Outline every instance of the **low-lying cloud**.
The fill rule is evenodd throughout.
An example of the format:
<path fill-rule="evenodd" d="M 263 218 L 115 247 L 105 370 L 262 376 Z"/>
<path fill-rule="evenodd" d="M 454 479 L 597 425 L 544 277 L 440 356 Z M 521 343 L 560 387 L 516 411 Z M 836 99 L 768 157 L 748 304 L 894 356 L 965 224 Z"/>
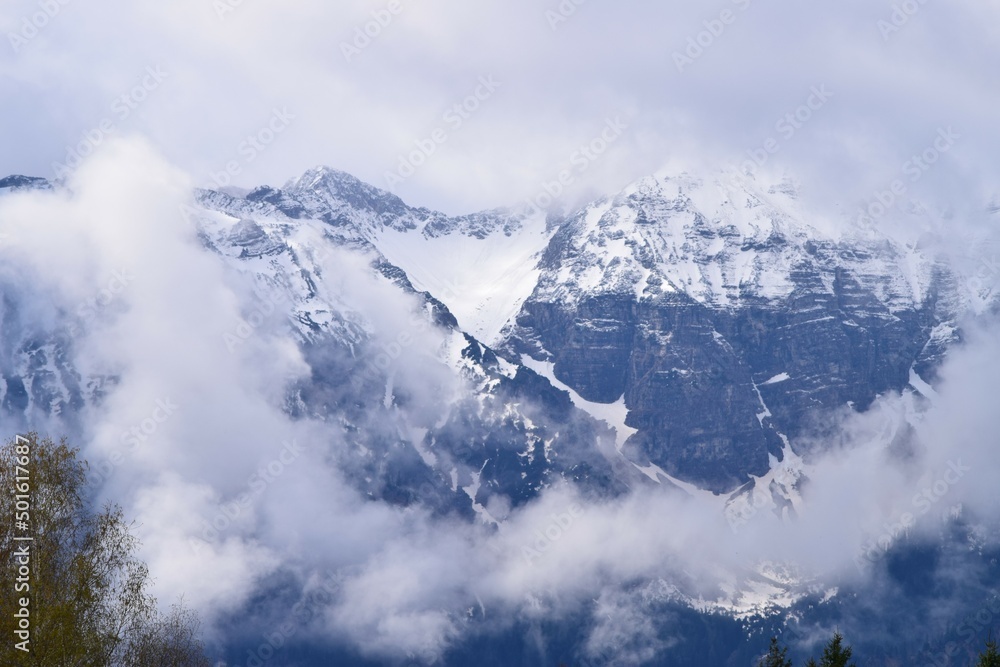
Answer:
<path fill-rule="evenodd" d="M 887 550 L 906 536 L 936 539 L 950 516 L 989 522 L 1000 519 L 994 497 L 1000 466 L 995 453 L 998 422 L 992 388 L 1000 372 L 1000 345 L 990 333 L 991 318 L 968 323 L 966 343 L 952 351 L 933 390 L 881 396 L 867 412 L 829 415 L 843 436 L 837 442 L 792 443 L 808 454 L 801 504 L 793 515 L 780 518 L 766 504 L 735 532 L 723 513 L 725 498 L 689 495 L 669 484 L 640 486 L 616 499 L 596 500 L 569 484 L 558 484 L 524 507 L 509 509 L 500 527 L 435 515 L 418 504 L 404 507 L 365 498 L 336 463 L 351 453 L 342 431 L 330 422 L 288 416 L 285 391 L 310 373 L 297 340 L 279 316 L 266 320 L 238 346 L 226 345 L 236 323 L 255 308 L 254 276 L 234 271 L 203 245 L 192 217 L 180 213 L 190 203 L 191 181 L 142 139 L 112 141 L 73 175 L 63 190 L 11 194 L 0 199 L 5 285 L 23 295 L 21 321 L 51 334 L 73 322 L 79 304 L 98 299 L 119 278 L 109 302 L 80 323 L 84 333 L 72 341 L 74 362 L 84 378 L 113 377 L 100 400 L 84 408 L 76 439 L 89 461 L 114 461 L 95 486 L 98 498 L 116 500 L 138 522 L 144 553 L 162 600 L 183 596 L 213 624 L 291 576 L 298 594 L 270 597 L 273 609 L 291 608 L 326 572 L 338 575 L 328 597 L 301 625 L 301 639 L 334 638 L 374 657 L 415 656 L 428 663 L 471 633 L 525 619 L 574 615 L 596 598 L 589 653 L 596 656 L 611 642 L 638 661 L 672 644 L 625 592 L 625 583 L 658 582 L 657 595 L 700 601 L 709 608 L 739 608 L 761 568 L 784 568 L 806 588 L 864 581 Z M 387 342 L 409 331 L 420 302 L 373 275 L 367 260 L 336 249 L 323 263 L 328 276 L 323 291 Z M 409 338 L 407 351 L 393 360 L 397 387 L 414 398 L 407 418 L 417 425 L 435 422 L 462 391 L 462 384 L 437 359 L 446 334 L 433 326 Z"/>

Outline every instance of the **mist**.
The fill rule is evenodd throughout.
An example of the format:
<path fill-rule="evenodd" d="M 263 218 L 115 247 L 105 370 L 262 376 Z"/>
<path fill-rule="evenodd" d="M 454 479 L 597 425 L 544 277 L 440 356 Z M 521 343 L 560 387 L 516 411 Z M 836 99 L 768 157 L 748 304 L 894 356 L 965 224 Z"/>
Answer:
<path fill-rule="evenodd" d="M 880 397 L 864 414 L 847 411 L 825 414 L 826 426 L 791 447 L 805 457 L 800 503 L 784 513 L 763 493 L 743 523 L 727 521 L 725 496 L 691 495 L 668 482 L 636 484 L 617 498 L 595 498 L 568 484 L 556 485 L 522 508 L 498 508 L 501 524 L 436 515 L 419 504 L 403 507 L 365 498 L 340 466 L 354 444 L 333 424 L 312 418 L 290 418 L 283 408 L 288 388 L 309 373 L 282 302 L 234 347 L 231 336 L 260 307 L 263 288 L 252 273 L 235 271 L 201 242 L 197 218 L 181 214 L 191 202 L 191 179 L 140 138 L 112 142 L 79 169 L 63 189 L 13 194 L 0 199 L 6 281 L 18 280 L 23 303 L 40 304 L 21 315 L 42 330 L 57 333 L 72 322 L 78 304 L 108 290 L 108 304 L 79 323 L 84 334 L 74 339 L 74 360 L 84 378 L 114 377 L 71 435 L 91 463 L 107 463 L 94 484 L 95 500 L 115 500 L 135 519 L 159 598 L 166 603 L 182 597 L 206 618 L 209 628 L 267 592 L 276 611 L 294 604 L 333 572 L 337 583 L 299 635 L 343 642 L 372 657 L 419 656 L 430 663 L 480 628 L 482 617 L 501 627 L 521 619 L 568 617 L 598 599 L 590 642 L 599 654 L 603 638 L 629 631 L 637 655 L 670 645 L 645 624 L 622 584 L 637 581 L 660 582 L 679 599 L 698 599 L 707 609 L 752 609 L 761 572 L 787 572 L 788 588 L 769 603 L 786 606 L 814 591 L 862 585 L 899 540 L 939 539 L 948 522 L 961 518 L 988 526 L 1000 519 L 994 497 L 999 464 L 993 454 L 999 422 L 989 389 L 1000 371 L 1000 345 L 991 334 L 993 315 L 974 316 L 965 324 L 965 342 L 950 353 L 934 382 Z M 443 365 L 446 331 L 427 324 L 421 303 L 373 272 L 369 263 L 333 247 L 316 263 L 326 271 L 325 295 L 377 340 L 391 342 L 406 334 L 409 347 L 392 361 L 392 391 L 415 398 L 398 422 L 413 428 L 435 423 L 463 393 L 463 382 Z M 292 598 L 276 595 L 274 585 L 289 579 Z"/>

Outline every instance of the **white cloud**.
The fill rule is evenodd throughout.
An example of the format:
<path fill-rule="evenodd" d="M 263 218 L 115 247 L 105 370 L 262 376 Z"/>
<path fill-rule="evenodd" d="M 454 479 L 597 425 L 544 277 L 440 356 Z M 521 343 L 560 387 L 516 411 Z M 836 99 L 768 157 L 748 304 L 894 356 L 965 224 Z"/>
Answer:
<path fill-rule="evenodd" d="M 613 581 L 691 571 L 709 596 L 751 562 L 791 558 L 815 576 L 857 576 L 853 562 L 865 543 L 914 506 L 913 497 L 945 474 L 954 458 L 973 468 L 922 518 L 923 531 L 956 503 L 994 517 L 996 415 L 990 400 L 1000 354 L 987 335 L 976 337 L 944 370 L 939 400 L 923 419 L 915 458 L 899 462 L 867 435 L 904 422 L 909 400 L 887 395 L 871 413 L 844 422 L 857 446 L 816 461 L 801 521 L 782 524 L 763 512 L 735 536 L 718 511 L 660 491 L 640 491 L 614 502 L 593 503 L 560 488 L 516 512 L 501 534 L 366 502 L 324 461 L 337 439 L 320 425 L 293 423 L 275 406 L 276 389 L 307 370 L 282 330 L 268 331 L 231 355 L 224 345 L 250 290 L 206 253 L 177 207 L 197 185 L 236 159 L 240 185 L 279 184 L 316 163 L 331 163 L 377 185 L 414 141 L 428 135 L 485 74 L 503 84 L 399 191 L 409 202 L 457 212 L 520 201 L 532 195 L 617 113 L 628 119 L 629 129 L 577 186 L 611 191 L 671 160 L 692 164 L 738 161 L 776 132 L 775 123 L 816 85 L 827 84 L 836 96 L 782 147 L 766 170 L 794 173 L 815 210 L 847 218 L 897 177 L 904 162 L 928 146 L 940 126 L 953 126 L 962 139 L 910 192 L 931 206 L 931 215 L 911 217 L 900 205 L 887 222 L 941 229 L 948 244 L 956 228 L 985 234 L 982 204 L 996 194 L 996 69 L 995 12 L 974 1 L 926 6 L 887 41 L 876 26 L 892 9 L 855 0 L 835 5 L 791 7 L 752 2 L 690 68 L 678 73 L 671 56 L 718 14 L 701 3 L 587 3 L 552 32 L 542 3 L 488 1 L 461 5 L 434 0 L 410 4 L 350 63 L 339 47 L 385 3 L 245 2 L 221 19 L 207 3 L 71 3 L 19 51 L 0 50 L 0 73 L 10 81 L 2 118 L 16 132 L 0 157 L 0 172 L 44 175 L 105 118 L 116 118 L 115 134 L 137 133 L 146 139 L 108 142 L 68 181 L 72 194 L 27 194 L 0 200 L 6 283 L 36 295 L 29 318 L 45 329 L 102 291 L 122 269 L 134 276 L 80 342 L 83 371 L 121 373 L 122 383 L 86 424 L 87 454 L 100 458 L 122 446 L 122 435 L 152 416 L 159 400 L 171 399 L 179 408 L 115 471 L 107 490 L 144 524 L 145 553 L 166 595 L 183 592 L 206 612 L 239 604 L 265 575 L 279 569 L 346 567 L 352 574 L 327 622 L 370 652 L 435 652 L 459 631 L 458 615 L 476 600 L 502 612 L 571 608 Z M 285 442 L 297 438 L 307 450 L 198 560 L 187 543 Z M 408 301 L 380 285 L 343 280 L 344 296 L 359 310 L 368 301 L 386 305 L 377 328 L 388 333 L 403 326 Z M 112 103 L 135 86 L 150 65 L 169 74 L 127 118 L 117 118 Z M 250 160 L 240 143 L 266 126 L 275 106 L 296 115 L 286 130 Z M 576 502 L 584 514 L 530 564 L 522 550 Z M 427 376 L 432 364 L 404 368 L 428 415 L 441 408 L 433 391 L 445 378 Z M 31 0 L 9 2 L 1 32 L 15 31 L 38 6 Z M 600 607 L 635 613 L 609 593 Z"/>
<path fill-rule="evenodd" d="M 827 201 L 862 203 L 915 151 L 921 150 L 939 125 L 953 125 L 965 137 L 959 151 L 920 188 L 932 199 L 946 201 L 996 179 L 990 156 L 998 137 L 989 111 L 998 105 L 992 78 L 998 60 L 994 43 L 982 30 L 984 10 L 979 3 L 927 4 L 886 42 L 876 26 L 893 8 L 855 1 L 831 6 L 787 7 L 740 1 L 709 8 L 699 3 L 585 3 L 553 32 L 544 13 L 559 5 L 490 0 L 460 7 L 438 0 L 407 4 L 350 63 L 341 51 L 386 3 L 244 2 L 220 19 L 209 3 L 186 0 L 168 5 L 69 4 L 23 50 L 3 52 L 0 66 L 13 82 L 14 103 L 4 113 L 23 130 L 0 160 L 0 171 L 50 174 L 51 164 L 109 113 L 112 100 L 133 88 L 148 65 L 160 66 L 170 75 L 119 128 L 143 132 L 200 183 L 236 155 L 241 142 L 265 123 L 275 105 L 297 115 L 291 127 L 239 175 L 240 185 L 277 184 L 315 164 L 328 163 L 379 185 L 402 153 L 440 124 L 444 112 L 467 95 L 480 75 L 494 75 L 504 86 L 399 191 L 409 202 L 460 212 L 518 201 L 532 194 L 611 115 L 627 116 L 633 130 L 578 185 L 608 191 L 655 170 L 669 159 L 739 159 L 775 132 L 774 123 L 815 85 L 828 85 L 836 99 L 773 158 L 776 165 L 795 174 Z M 737 17 L 688 69 L 679 73 L 672 59 L 728 6 Z M 32 0 L 17 0 L 9 9 L 8 27 L 38 8 Z M 89 47 L 100 42 L 116 44 L 113 58 Z"/>

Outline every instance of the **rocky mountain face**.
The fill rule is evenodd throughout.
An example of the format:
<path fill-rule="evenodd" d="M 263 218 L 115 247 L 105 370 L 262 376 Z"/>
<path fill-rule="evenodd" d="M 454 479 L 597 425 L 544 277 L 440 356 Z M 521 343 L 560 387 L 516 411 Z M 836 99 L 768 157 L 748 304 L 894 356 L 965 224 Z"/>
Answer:
<path fill-rule="evenodd" d="M 212 242 L 218 248 L 239 246 L 242 261 L 258 253 L 290 251 L 289 270 L 304 271 L 289 241 L 292 229 L 317 222 L 325 242 L 371 257 L 371 266 L 402 290 L 424 299 L 438 323 L 470 340 L 469 358 L 513 370 L 500 387 L 528 382 L 547 393 L 543 401 L 610 427 L 613 433 L 583 439 L 603 463 L 598 479 L 617 467 L 619 482 L 634 483 L 636 469 L 655 481 L 682 480 L 716 492 L 730 492 L 782 462 L 787 443 L 809 430 L 816 416 L 838 408 L 866 409 L 878 394 L 907 388 L 912 375 L 928 378 L 957 333 L 953 323 L 960 299 L 948 269 L 915 250 L 870 233 L 833 239 L 809 224 L 790 183 L 764 189 L 748 176 L 725 172 L 702 178 L 685 174 L 653 176 L 557 220 L 526 211 L 496 210 L 457 218 L 407 205 L 393 195 L 331 169 L 317 167 L 279 189 L 263 186 L 240 198 L 210 191 L 199 193 L 200 204 L 227 217 Z M 514 502 L 527 497 L 515 480 L 520 474 L 528 486 L 542 483 L 510 457 L 466 460 L 469 475 L 482 465 L 482 474 Z M 296 314 L 304 341 L 317 332 L 334 336 L 307 311 Z M 532 458 L 522 433 L 515 448 L 523 462 Z M 253 269 L 272 283 L 279 272 L 272 267 Z M 429 433 L 421 447 L 442 447 L 437 434 Z M 289 297 L 297 305 L 308 299 L 308 290 Z M 331 367 L 321 377 L 328 380 L 344 369 Z M 379 386 L 362 393 L 382 395 Z"/>
<path fill-rule="evenodd" d="M 886 239 L 829 240 L 797 216 L 794 189 L 761 190 L 749 177 L 730 175 L 703 180 L 687 176 L 647 178 L 617 195 L 587 206 L 560 226 L 540 259 L 542 277 L 505 333 L 502 350 L 553 362 L 555 375 L 588 400 L 605 403 L 624 398 L 628 426 L 635 429 L 623 452 L 637 464 L 653 463 L 667 473 L 717 491 L 726 491 L 769 468 L 769 455 L 780 457 L 784 437 L 801 435 L 816 412 L 846 406 L 863 411 L 879 393 L 906 388 L 912 368 L 928 374 L 954 332 L 949 323 L 957 297 L 945 269 Z"/>
<path fill-rule="evenodd" d="M 72 334 L 96 316 L 104 305 L 97 303 L 81 303 L 71 312 L 59 312 L 44 299 L 33 298 L 31 286 L 35 277 L 3 270 L 0 274 L 0 410 L 15 428 L 38 428 L 56 418 L 72 428 L 79 423 L 77 417 L 81 409 L 100 400 L 113 378 L 101 377 L 83 378 L 76 369 L 72 355 Z M 53 190 L 53 185 L 43 178 L 20 176 L 0 177 L 0 197 L 9 193 L 35 190 Z M 54 328 L 42 322 L 60 320 L 64 325 Z M 0 232 L 0 246 L 7 236 Z"/>
<path fill-rule="evenodd" d="M 882 392 L 902 390 L 915 376 L 928 379 L 957 332 L 953 322 L 960 300 L 948 269 L 916 251 L 873 234 L 831 239 L 809 224 L 790 183 L 767 189 L 743 174 L 658 174 L 558 219 L 534 211 L 497 210 L 457 217 L 407 205 L 396 196 L 329 168 L 315 168 L 280 188 L 262 186 L 246 194 L 199 190 L 194 214 L 204 244 L 234 270 L 253 277 L 259 304 L 278 304 L 312 368 L 312 381 L 296 388 L 287 405 L 292 414 L 338 421 L 356 446 L 344 460 L 373 497 L 430 502 L 463 512 L 484 511 L 492 494 L 516 506 L 558 477 L 575 480 L 609 493 L 642 480 L 682 480 L 716 492 L 733 491 L 781 462 L 787 443 L 808 430 L 816 414 L 844 407 L 863 410 Z M 328 262 L 353 256 L 362 270 L 420 307 L 405 327 L 425 328 L 439 338 L 440 353 L 430 364 L 463 385 L 448 414 L 430 414 L 392 380 L 397 358 L 414 350 L 387 334 L 343 298 Z M 58 341 L 26 339 L 5 352 L 3 406 L 8 413 L 24 413 L 41 405 L 60 412 L 100 398 L 99 386 L 114 379 L 79 378 Z M 45 180 L 14 176 L 0 181 L 1 188 L 51 188 Z M 17 305 L 7 300 L 2 324 L 16 327 Z"/>
<path fill-rule="evenodd" d="M 312 372 L 310 380 L 294 386 L 287 400 L 290 415 L 339 423 L 346 447 L 336 452 L 339 464 L 369 497 L 406 505 L 415 502 L 493 522 L 561 478 L 598 493 L 615 493 L 625 488 L 612 472 L 612 463 L 602 453 L 615 440 L 612 430 L 574 407 L 567 396 L 527 367 L 498 358 L 494 351 L 463 330 L 444 302 L 427 292 L 416 289 L 405 271 L 388 261 L 372 241 L 377 230 L 431 231 L 441 215 L 406 207 L 396 198 L 337 171 L 318 170 L 294 181 L 286 189 L 258 188 L 242 199 L 214 191 L 198 192 L 198 222 L 205 244 L 235 270 L 254 277 L 258 304 L 281 303 Z M 346 275 L 334 267 L 345 261 L 407 312 L 387 329 L 337 289 Z M 425 375 L 433 400 L 417 395 L 405 376 L 415 370 Z"/>
<path fill-rule="evenodd" d="M 886 391 L 924 391 L 949 348 L 960 338 L 957 320 L 970 298 L 948 264 L 868 230 L 834 238 L 812 223 L 790 183 L 768 187 L 741 173 L 658 174 L 561 216 L 520 209 L 500 209 L 455 217 L 417 207 L 342 172 L 320 167 L 279 187 L 262 186 L 249 192 L 198 190 L 184 213 L 196 227 L 202 245 L 245 287 L 243 319 L 225 341 L 232 348 L 278 339 L 295 341 L 309 374 L 286 389 L 283 408 L 292 418 L 319 421 L 333 427 L 328 454 L 364 496 L 397 505 L 421 504 L 440 514 L 501 526 L 507 514 L 556 484 L 573 484 L 591 498 L 609 498 L 646 484 L 675 485 L 725 511 L 735 526 L 749 501 L 777 512 L 795 512 L 799 483 L 808 472 L 804 444 L 830 411 L 864 410 Z M 84 376 L 75 361 L 74 336 L 118 304 L 83 303 L 71 312 L 38 313 L 27 278 L 0 273 L 0 409 L 12 423 L 34 424 L 55 419 L 71 433 L 78 413 L 100 403 L 116 378 Z M 757 630 L 743 623 L 767 605 L 752 594 L 738 615 L 729 600 L 709 608 L 660 582 L 639 582 L 633 593 L 686 626 L 688 664 L 702 664 L 700 651 L 723 635 L 735 646 L 751 631 L 771 634 L 778 619 L 762 612 Z M 781 596 L 796 584 L 790 574 L 751 572 L 752 588 Z M 517 628 L 488 651 L 505 665 L 528 651 Z M 15 176 L 0 180 L 0 193 L 54 187 L 45 180 Z M 798 601 L 804 615 L 829 596 L 821 590 Z M 564 637 L 567 650 L 584 641 L 585 622 Z M 477 661 L 460 646 L 450 665 Z"/>

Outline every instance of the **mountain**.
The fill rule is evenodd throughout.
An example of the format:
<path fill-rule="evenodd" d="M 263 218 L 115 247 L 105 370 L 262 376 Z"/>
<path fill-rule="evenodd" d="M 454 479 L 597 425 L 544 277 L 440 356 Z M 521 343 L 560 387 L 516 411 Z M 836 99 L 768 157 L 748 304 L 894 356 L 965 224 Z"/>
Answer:
<path fill-rule="evenodd" d="M 253 276 L 261 303 L 280 301 L 292 311 L 289 321 L 313 369 L 314 381 L 289 400 L 290 411 L 353 423 L 380 408 L 389 380 L 364 357 L 378 354 L 378 331 L 348 306 L 324 277 L 323 255 L 347 252 L 395 290 L 420 300 L 447 342 L 450 373 L 476 385 L 480 411 L 488 395 L 493 414 L 477 416 L 481 451 L 458 466 L 437 462 L 410 480 L 468 487 L 479 470 L 491 487 L 518 504 L 547 483 L 549 475 L 587 478 L 606 490 L 623 488 L 639 479 L 696 486 L 718 493 L 734 491 L 782 464 L 792 441 L 815 426 L 815 416 L 844 407 L 863 412 L 878 395 L 934 379 L 935 368 L 959 334 L 956 321 L 964 302 L 949 266 L 875 232 L 831 239 L 810 223 L 790 182 L 765 188 L 748 175 L 722 171 L 705 176 L 660 173 L 558 218 L 524 209 L 499 209 L 456 217 L 408 205 L 392 194 L 328 167 L 317 167 L 279 188 L 261 186 L 242 196 L 211 190 L 198 190 L 194 212 L 204 244 L 235 270 Z M 31 414 L 38 405 L 62 413 L 96 399 L 109 378 L 76 377 L 57 338 L 64 332 L 8 338 L 2 404 L 9 413 Z M 408 464 L 434 459 L 424 447 L 453 453 L 457 435 L 410 423 L 389 449 Z M 527 414 L 502 422 L 507 404 L 538 403 L 548 425 L 532 434 Z M 16 176 L 0 180 L 0 188 L 51 188 L 45 180 Z M 564 427 L 542 457 L 534 456 L 534 443 L 549 440 L 567 419 L 591 436 Z M 4 324 L 14 326 L 18 304 L 9 302 Z M 498 436 L 498 423 L 509 423 L 513 431 Z M 413 488 L 388 492 L 415 499 Z M 550 454 L 565 457 L 559 465 L 545 460 Z M 342 373 L 354 378 L 348 388 L 339 379 Z"/>
<path fill-rule="evenodd" d="M 949 268 L 913 249 L 874 234 L 831 239 L 809 224 L 791 185 L 764 188 L 747 175 L 721 172 L 704 178 L 685 174 L 652 176 L 557 220 L 535 211 L 501 209 L 456 218 L 407 205 L 393 195 L 329 168 L 316 168 L 280 188 L 260 187 L 241 199 L 204 191 L 199 202 L 247 225 L 266 225 L 275 220 L 320 221 L 333 244 L 371 253 L 379 269 L 396 277 L 404 290 L 421 292 L 454 318 L 455 326 L 519 369 L 532 369 L 568 393 L 577 407 L 615 428 L 620 458 L 655 480 L 675 478 L 718 492 L 732 491 L 782 459 L 787 440 L 803 433 L 816 413 L 846 406 L 864 411 L 879 394 L 906 389 L 914 375 L 931 379 L 943 353 L 958 336 L 954 320 L 962 304 Z M 267 242 L 282 243 L 282 232 L 271 224 Z"/>
<path fill-rule="evenodd" d="M 622 400 L 629 413 L 625 424 L 637 430 L 623 450 L 629 458 L 716 491 L 724 491 L 768 470 L 770 456 L 779 456 L 786 440 L 802 433 L 815 413 L 847 406 L 864 411 L 878 394 L 905 389 L 913 372 L 930 374 L 951 337 L 958 299 L 948 269 L 885 237 L 831 239 L 809 224 L 790 187 L 762 189 L 748 176 L 727 173 L 704 178 L 683 175 L 649 177 L 572 215 L 559 229 L 539 261 L 541 277 L 515 319 L 508 324 L 501 349 L 551 364 L 554 375 L 588 400 L 605 403 Z"/>
<path fill-rule="evenodd" d="M 260 187 L 241 199 L 215 191 L 200 191 L 196 199 L 203 208 L 198 220 L 205 244 L 237 271 L 253 275 L 259 303 L 282 303 L 291 309 L 290 323 L 313 373 L 310 381 L 294 387 L 287 401 L 291 415 L 336 422 L 356 448 L 341 464 L 369 497 L 405 504 L 419 502 L 497 522 L 486 508 L 495 494 L 504 497 L 501 506 L 518 507 L 557 479 L 566 479 L 600 493 L 618 493 L 625 488 L 612 472 L 612 463 L 601 453 L 614 438 L 608 428 L 574 407 L 567 396 L 528 368 L 505 360 L 462 328 L 446 304 L 427 291 L 416 288 L 407 273 L 388 260 L 375 243 L 379 235 L 429 229 L 443 217 L 423 209 L 410 209 L 396 198 L 337 171 L 314 170 L 280 190 Z M 342 261 L 347 252 L 372 279 L 420 304 L 404 326 L 412 329 L 390 339 L 337 292 L 337 281 L 329 279 L 331 262 Z M 454 399 L 445 409 L 427 405 L 394 380 L 398 356 L 424 353 L 413 340 L 423 334 L 435 336 L 439 354 L 421 361 L 436 380 L 435 390 Z"/>
<path fill-rule="evenodd" d="M 870 229 L 832 237 L 805 209 L 791 181 L 768 186 L 740 172 L 659 173 L 562 215 L 513 207 L 457 216 L 410 206 L 396 196 L 334 169 L 319 166 L 279 187 L 262 186 L 247 192 L 198 190 L 182 212 L 195 225 L 202 245 L 237 282 L 252 285 L 241 320 L 225 341 L 231 350 L 269 336 L 291 337 L 308 366 L 308 375 L 285 389 L 282 408 L 293 419 L 321 421 L 337 429 L 328 453 L 363 496 L 402 507 L 425 506 L 437 515 L 502 528 L 506 515 L 556 485 L 571 485 L 593 500 L 610 499 L 652 484 L 675 487 L 725 513 L 733 525 L 758 508 L 794 517 L 809 470 L 808 436 L 822 432 L 824 415 L 843 410 L 863 412 L 883 393 L 927 393 L 948 350 L 962 339 L 959 321 L 973 296 L 949 263 Z M 75 361 L 74 336 L 102 313 L 91 304 L 40 318 L 29 306 L 37 297 L 7 275 L 0 319 L 0 410 L 15 424 L 53 420 L 75 433 L 79 412 L 100 405 L 116 377 L 86 375 Z M 662 582 L 636 582 L 632 592 L 686 623 L 695 636 L 739 636 L 756 613 L 768 622 L 775 606 L 813 612 L 828 590 L 799 590 L 795 575 L 769 565 L 746 574 L 729 598 L 705 602 Z M 43 179 L 15 176 L 0 180 L 0 192 L 52 189 Z"/>
<path fill-rule="evenodd" d="M 4 178 L 0 178 L 0 190 L 5 190 L 10 192 L 37 189 L 46 190 L 51 190 L 53 186 L 48 180 L 40 177 L 31 177 L 20 175 L 12 175 Z"/>

